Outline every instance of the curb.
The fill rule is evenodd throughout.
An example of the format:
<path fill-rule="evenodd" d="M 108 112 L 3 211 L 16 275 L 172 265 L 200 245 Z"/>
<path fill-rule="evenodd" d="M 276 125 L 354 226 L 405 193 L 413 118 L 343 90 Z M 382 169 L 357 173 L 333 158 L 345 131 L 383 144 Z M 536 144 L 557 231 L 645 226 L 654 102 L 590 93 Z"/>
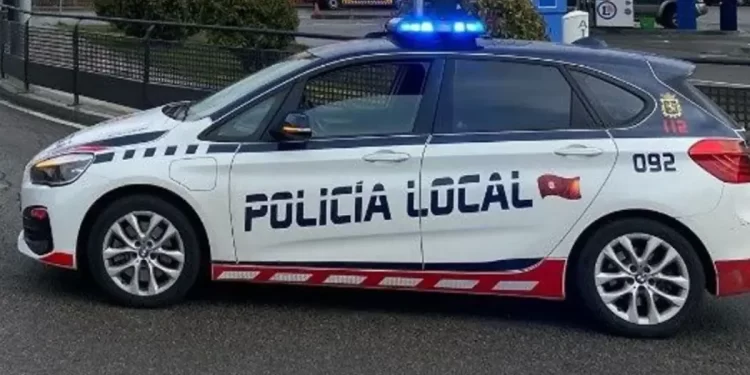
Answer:
<path fill-rule="evenodd" d="M 699 55 L 700 56 L 682 57 L 681 59 L 697 64 L 722 65 L 742 66 L 746 67 L 750 67 L 750 58 L 741 57 L 721 56 Z"/>
<path fill-rule="evenodd" d="M 740 37 L 745 37 L 750 38 L 750 33 L 741 30 L 735 31 L 709 30 L 687 30 L 665 29 L 649 29 L 627 28 L 591 28 L 590 32 L 592 36 L 599 35 L 652 35 L 678 36 L 687 35 L 718 36 L 722 35 Z"/>
<path fill-rule="evenodd" d="M 72 105 L 67 105 L 37 96 L 29 92 L 23 92 L 15 90 L 7 81 L 7 79 L 0 79 L 0 97 L 12 103 L 53 117 L 87 126 L 91 126 L 104 121 L 111 119 L 109 116 L 88 111 Z"/>

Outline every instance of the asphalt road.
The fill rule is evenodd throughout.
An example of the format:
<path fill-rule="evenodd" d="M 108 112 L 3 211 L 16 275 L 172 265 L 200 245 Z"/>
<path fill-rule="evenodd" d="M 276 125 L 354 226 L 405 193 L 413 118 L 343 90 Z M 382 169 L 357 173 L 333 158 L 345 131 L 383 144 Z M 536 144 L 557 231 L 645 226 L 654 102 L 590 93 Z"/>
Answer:
<path fill-rule="evenodd" d="M 36 152 L 71 130 L 0 106 L 0 180 L 5 181 L 0 190 L 0 375 L 218 374 L 400 374 L 534 374 L 701 374 L 747 374 L 750 367 L 750 296 L 719 301 L 710 299 L 684 333 L 673 340 L 647 341 L 620 339 L 596 332 L 566 304 L 539 301 L 460 296 L 218 284 L 203 286 L 184 305 L 162 310 L 130 310 L 109 305 L 85 277 L 39 265 L 15 252 L 15 240 L 21 225 L 15 199 L 22 166 Z"/>

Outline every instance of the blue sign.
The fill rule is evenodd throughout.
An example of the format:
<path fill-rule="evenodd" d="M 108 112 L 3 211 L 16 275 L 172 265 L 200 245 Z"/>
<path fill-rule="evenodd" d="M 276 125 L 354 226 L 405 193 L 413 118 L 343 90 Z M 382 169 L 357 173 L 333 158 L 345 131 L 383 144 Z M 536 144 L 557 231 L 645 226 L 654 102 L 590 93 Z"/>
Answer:
<path fill-rule="evenodd" d="M 555 42 L 562 42 L 562 18 L 567 12 L 567 1 L 549 0 L 534 0 L 534 4 L 540 14 L 543 18 L 545 22 L 550 41 Z"/>
<path fill-rule="evenodd" d="M 557 6 L 557 1 L 555 0 L 539 0 L 538 4 L 539 8 L 556 8 Z"/>

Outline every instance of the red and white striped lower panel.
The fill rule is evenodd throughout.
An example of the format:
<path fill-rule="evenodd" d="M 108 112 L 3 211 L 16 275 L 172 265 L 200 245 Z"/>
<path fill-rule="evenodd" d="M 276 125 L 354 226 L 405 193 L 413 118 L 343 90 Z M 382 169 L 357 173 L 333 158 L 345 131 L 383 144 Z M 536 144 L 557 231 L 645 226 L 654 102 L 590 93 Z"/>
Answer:
<path fill-rule="evenodd" d="M 337 286 L 379 289 L 401 289 L 421 291 L 478 294 L 491 294 L 552 299 L 564 299 L 564 287 L 565 259 L 545 259 L 538 264 L 525 270 L 506 272 L 461 272 L 382 270 L 292 267 L 243 264 L 212 264 L 212 279 L 218 281 L 239 281 L 265 283 L 299 284 L 315 286 Z"/>

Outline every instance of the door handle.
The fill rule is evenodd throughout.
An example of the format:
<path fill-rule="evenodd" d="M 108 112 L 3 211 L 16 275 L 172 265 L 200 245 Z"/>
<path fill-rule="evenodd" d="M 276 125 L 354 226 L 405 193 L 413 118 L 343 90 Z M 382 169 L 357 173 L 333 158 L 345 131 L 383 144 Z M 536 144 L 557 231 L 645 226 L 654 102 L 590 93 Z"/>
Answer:
<path fill-rule="evenodd" d="M 362 158 L 364 161 L 371 162 L 385 162 L 396 163 L 403 162 L 409 159 L 410 155 L 406 153 L 396 152 L 389 150 L 380 150 L 374 153 L 366 155 Z"/>
<path fill-rule="evenodd" d="M 561 149 L 556 150 L 555 154 L 562 156 L 579 156 L 590 157 L 597 156 L 603 153 L 603 149 L 578 144 L 574 144 Z"/>

